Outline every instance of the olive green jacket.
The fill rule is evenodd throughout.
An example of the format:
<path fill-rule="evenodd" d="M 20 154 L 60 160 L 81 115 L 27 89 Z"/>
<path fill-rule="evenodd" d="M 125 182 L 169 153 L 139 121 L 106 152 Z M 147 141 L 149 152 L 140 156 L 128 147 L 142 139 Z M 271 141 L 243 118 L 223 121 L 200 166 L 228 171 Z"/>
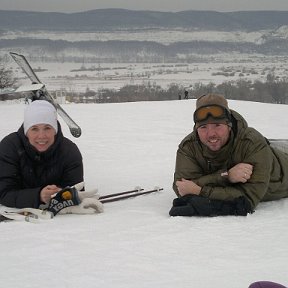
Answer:
<path fill-rule="evenodd" d="M 178 148 L 175 168 L 173 188 L 176 194 L 179 196 L 175 182 L 183 178 L 191 180 L 202 187 L 200 195 L 212 199 L 230 201 L 241 196 L 245 196 L 249 201 L 254 209 L 260 201 L 276 200 L 281 198 L 288 197 L 288 155 L 270 146 L 265 137 L 256 130 L 248 126 L 243 117 L 235 111 L 232 111 L 232 128 L 229 142 L 217 152 L 210 151 L 206 146 L 202 145 L 195 130 L 183 139 Z M 222 172 L 227 171 L 238 163 L 248 163 L 253 165 L 253 172 L 251 178 L 245 183 L 230 183 L 226 177 L 221 176 Z"/>

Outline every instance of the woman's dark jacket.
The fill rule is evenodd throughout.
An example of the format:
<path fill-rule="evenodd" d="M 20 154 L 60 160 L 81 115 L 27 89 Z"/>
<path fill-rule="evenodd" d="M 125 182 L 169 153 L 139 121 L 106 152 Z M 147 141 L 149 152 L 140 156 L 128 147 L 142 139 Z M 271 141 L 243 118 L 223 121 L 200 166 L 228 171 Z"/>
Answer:
<path fill-rule="evenodd" d="M 27 207 L 38 208 L 40 204 L 40 193 L 41 189 L 48 185 L 56 185 L 63 188 L 67 186 L 71 186 L 83 181 L 83 165 L 81 153 L 76 145 L 71 141 L 63 136 L 60 125 L 58 122 L 58 132 L 56 136 L 55 141 L 51 147 L 46 151 L 40 153 L 29 143 L 28 138 L 24 135 L 23 124 L 17 132 L 12 133 L 4 138 L 0 143 L 0 204 L 10 207 L 23 208 Z"/>
<path fill-rule="evenodd" d="M 246 122 L 241 115 L 236 112 L 231 110 L 232 114 L 232 130 L 229 142 L 218 151 L 214 152 L 201 144 L 196 130 L 183 139 L 178 148 L 175 168 L 173 188 L 178 196 L 178 192 L 175 183 L 182 178 L 192 180 L 202 188 L 200 195 L 211 199 L 228 201 L 232 201 L 237 198 L 243 196 L 248 200 L 253 210 L 257 206 L 260 201 L 276 200 L 281 198 L 288 197 L 288 155 L 281 151 L 270 146 L 265 138 L 256 130 L 248 126 Z M 230 183 L 226 178 L 221 176 L 221 172 L 227 171 L 238 163 L 248 163 L 253 165 L 253 172 L 251 177 L 247 183 Z"/>

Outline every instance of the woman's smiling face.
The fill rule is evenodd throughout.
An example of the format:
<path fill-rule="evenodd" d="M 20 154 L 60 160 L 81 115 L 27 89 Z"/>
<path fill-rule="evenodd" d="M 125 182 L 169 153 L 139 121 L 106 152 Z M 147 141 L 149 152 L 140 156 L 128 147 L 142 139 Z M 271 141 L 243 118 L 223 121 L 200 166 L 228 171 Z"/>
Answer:
<path fill-rule="evenodd" d="M 30 144 L 38 151 L 40 152 L 44 152 L 54 143 L 55 139 L 56 132 L 54 128 L 51 125 L 47 124 L 37 124 L 29 128 L 26 135 L 28 139 Z"/>

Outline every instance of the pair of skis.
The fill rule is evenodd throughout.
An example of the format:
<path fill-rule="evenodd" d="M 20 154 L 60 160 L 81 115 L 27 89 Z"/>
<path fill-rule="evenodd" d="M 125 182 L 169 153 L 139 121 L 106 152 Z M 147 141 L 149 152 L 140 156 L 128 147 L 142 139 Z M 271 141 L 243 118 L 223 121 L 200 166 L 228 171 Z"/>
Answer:
<path fill-rule="evenodd" d="M 37 209 L 33 208 L 25 208 L 21 209 L 13 209 L 6 211 L 0 211 L 0 221 L 10 220 L 27 221 L 25 222 L 37 223 L 42 220 L 48 220 L 54 217 L 53 213 L 46 210 Z M 130 198 L 148 194 L 161 191 L 164 189 L 157 187 L 151 190 L 145 190 L 137 186 L 135 189 L 122 192 L 114 193 L 106 195 L 100 196 L 99 199 L 103 204 L 127 199 Z"/>
<path fill-rule="evenodd" d="M 81 137 L 81 129 L 65 111 L 54 99 L 47 90 L 44 84 L 40 80 L 28 62 L 24 55 L 21 55 L 13 52 L 9 52 L 11 56 L 18 65 L 29 78 L 33 84 L 25 87 L 20 87 L 14 91 L 17 92 L 32 92 L 32 100 L 45 100 L 51 103 L 55 108 L 57 112 L 62 118 L 68 126 L 71 133 L 74 137 Z"/>

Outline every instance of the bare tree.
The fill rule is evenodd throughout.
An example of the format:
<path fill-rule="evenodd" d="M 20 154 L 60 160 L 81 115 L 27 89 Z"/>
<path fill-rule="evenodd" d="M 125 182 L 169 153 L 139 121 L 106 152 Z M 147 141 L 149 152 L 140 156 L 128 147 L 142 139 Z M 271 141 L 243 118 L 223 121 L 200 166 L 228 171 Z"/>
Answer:
<path fill-rule="evenodd" d="M 0 89 L 11 87 L 16 83 L 16 80 L 14 76 L 12 71 L 6 68 L 4 64 L 3 65 L 1 59 L 0 62 Z"/>
<path fill-rule="evenodd" d="M 268 74 L 266 84 L 267 82 L 267 91 L 268 91 L 275 102 L 281 104 L 285 104 L 288 94 L 288 83 L 287 78 L 284 78 L 280 79 L 273 74 Z"/>

